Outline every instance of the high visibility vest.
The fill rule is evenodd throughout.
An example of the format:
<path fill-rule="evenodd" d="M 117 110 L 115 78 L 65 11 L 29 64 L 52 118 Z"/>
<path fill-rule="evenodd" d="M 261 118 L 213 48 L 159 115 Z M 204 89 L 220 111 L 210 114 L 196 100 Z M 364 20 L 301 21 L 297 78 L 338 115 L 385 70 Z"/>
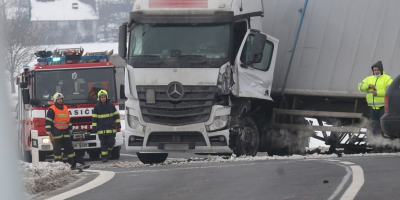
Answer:
<path fill-rule="evenodd" d="M 392 78 L 384 73 L 384 74 L 376 78 L 374 75 L 366 77 L 363 81 L 358 84 L 358 87 L 359 91 L 363 92 L 367 92 L 366 97 L 366 101 L 367 99 L 368 106 L 370 106 L 374 109 L 378 109 L 384 106 L 385 98 L 386 91 L 392 82 Z M 378 95 L 374 96 L 373 93 L 374 89 L 369 88 L 369 84 L 375 85 L 375 89 Z"/>
<path fill-rule="evenodd" d="M 69 123 L 70 123 L 70 119 L 69 112 L 66 106 L 64 104 L 63 106 L 63 110 L 59 109 L 54 105 L 53 105 L 49 108 L 52 108 L 55 113 L 55 116 L 53 121 L 54 125 L 57 129 L 68 129 Z"/>

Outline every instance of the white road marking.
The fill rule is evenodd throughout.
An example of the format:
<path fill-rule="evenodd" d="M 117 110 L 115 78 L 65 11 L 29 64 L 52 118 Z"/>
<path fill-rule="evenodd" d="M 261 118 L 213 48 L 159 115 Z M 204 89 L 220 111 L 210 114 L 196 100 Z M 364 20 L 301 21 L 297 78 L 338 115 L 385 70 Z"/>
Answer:
<path fill-rule="evenodd" d="M 352 169 L 353 173 L 353 180 L 351 184 L 347 190 L 345 192 L 340 199 L 341 200 L 350 200 L 354 199 L 357 194 L 363 185 L 364 183 L 364 175 L 363 171 L 361 167 L 357 165 L 351 165 L 350 168 Z"/>
<path fill-rule="evenodd" d="M 115 172 L 109 171 L 91 170 L 87 170 L 85 171 L 91 172 L 95 172 L 99 173 L 99 176 L 90 182 L 77 188 L 71 190 L 60 194 L 49 198 L 45 200 L 57 200 L 70 198 L 77 195 L 97 187 L 107 182 L 113 178 L 115 174 Z"/>
<path fill-rule="evenodd" d="M 343 178 L 341 182 L 338 186 L 334 192 L 328 199 L 328 200 L 332 200 L 336 198 L 337 196 L 342 190 L 344 186 L 348 181 L 352 173 L 351 169 L 349 167 L 341 165 L 337 163 L 333 163 L 339 166 L 344 167 L 346 170 L 346 174 Z M 332 161 L 338 161 L 336 160 L 329 160 Z"/>
<path fill-rule="evenodd" d="M 355 164 L 350 162 L 344 161 L 340 162 L 341 163 L 347 165 L 355 165 Z"/>
<path fill-rule="evenodd" d="M 345 183 L 348 181 L 349 177 L 349 171 L 348 166 L 351 170 L 352 174 L 352 182 L 340 199 L 341 200 L 350 200 L 354 199 L 358 192 L 359 192 L 365 181 L 364 178 L 364 174 L 362 168 L 358 165 L 356 165 L 353 163 L 345 161 L 340 161 L 339 163 L 347 165 L 346 169 L 347 173 L 335 191 L 328 200 L 334 199 L 337 195 L 342 189 Z M 338 160 L 326 160 L 333 162 Z"/>
<path fill-rule="evenodd" d="M 124 156 L 133 157 L 137 157 L 137 155 L 125 154 L 120 153 L 120 155 Z"/>

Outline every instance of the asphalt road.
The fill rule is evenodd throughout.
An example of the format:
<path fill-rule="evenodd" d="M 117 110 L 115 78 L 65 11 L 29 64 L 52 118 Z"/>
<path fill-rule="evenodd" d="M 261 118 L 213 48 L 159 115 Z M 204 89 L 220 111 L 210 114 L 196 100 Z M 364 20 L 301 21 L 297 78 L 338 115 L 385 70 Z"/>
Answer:
<path fill-rule="evenodd" d="M 283 200 L 302 199 L 368 199 L 397 199 L 400 194 L 398 187 L 400 172 L 400 154 L 382 155 L 370 155 L 364 156 L 349 156 L 325 158 L 321 156 L 295 159 L 288 157 L 282 157 L 278 159 L 271 158 L 257 161 L 248 160 L 233 162 L 211 162 L 189 163 L 155 166 L 123 167 L 113 167 L 109 164 L 103 164 L 99 161 L 88 161 L 102 171 L 111 171 L 116 173 L 110 180 L 95 188 L 76 195 L 67 199 L 83 199 L 87 200 L 94 199 L 171 199 L 175 200 L 194 199 L 275 199 Z M 117 161 L 110 161 L 110 163 L 139 163 L 136 156 L 122 151 L 121 159 Z M 95 179 L 97 173 L 86 172 L 81 174 L 88 179 L 68 186 L 70 188 L 76 188 Z M 173 154 L 169 157 L 181 158 L 202 157 L 197 155 L 189 154 Z M 66 192 L 64 188 L 57 193 Z"/>

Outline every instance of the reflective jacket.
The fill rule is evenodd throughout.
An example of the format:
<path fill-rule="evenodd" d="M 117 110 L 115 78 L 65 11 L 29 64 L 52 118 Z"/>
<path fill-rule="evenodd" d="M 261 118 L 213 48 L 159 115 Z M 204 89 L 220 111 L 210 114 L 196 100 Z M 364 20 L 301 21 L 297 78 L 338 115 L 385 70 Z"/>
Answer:
<path fill-rule="evenodd" d="M 70 122 L 70 117 L 69 112 L 66 106 L 64 105 L 60 106 L 52 105 L 49 109 L 47 113 L 45 124 L 46 124 L 46 132 L 50 132 L 55 140 L 63 137 L 69 137 L 68 130 L 72 130 L 72 125 Z"/>
<path fill-rule="evenodd" d="M 358 90 L 362 92 L 366 92 L 366 98 L 368 105 L 369 106 L 370 106 L 374 109 L 379 109 L 379 108 L 384 106 L 384 100 L 386 92 L 387 89 L 392 82 L 392 78 L 388 75 L 386 75 L 383 71 L 382 75 L 377 78 L 374 75 L 366 77 L 363 81 L 358 84 Z M 375 97 L 373 94 L 374 89 L 369 88 L 369 84 L 375 85 L 375 90 L 377 91 L 377 95 Z"/>
<path fill-rule="evenodd" d="M 92 122 L 92 130 L 93 132 L 97 132 L 97 134 L 114 134 L 117 132 L 117 128 L 121 128 L 119 116 L 119 114 L 114 105 L 113 105 L 108 99 L 104 105 L 100 102 L 96 104 L 93 111 Z"/>

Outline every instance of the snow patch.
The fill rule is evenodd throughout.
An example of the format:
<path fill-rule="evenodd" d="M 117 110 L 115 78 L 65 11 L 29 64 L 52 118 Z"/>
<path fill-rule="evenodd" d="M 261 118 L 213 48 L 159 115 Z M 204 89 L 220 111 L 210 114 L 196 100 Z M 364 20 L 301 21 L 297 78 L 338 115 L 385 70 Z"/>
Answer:
<path fill-rule="evenodd" d="M 20 164 L 23 175 L 23 180 L 26 191 L 26 193 L 31 194 L 37 194 L 41 192 L 53 190 L 61 187 L 78 179 L 79 179 L 78 172 L 70 169 L 70 165 L 62 162 L 41 162 L 36 166 L 31 163 L 23 162 L 21 160 L 21 164 Z"/>

